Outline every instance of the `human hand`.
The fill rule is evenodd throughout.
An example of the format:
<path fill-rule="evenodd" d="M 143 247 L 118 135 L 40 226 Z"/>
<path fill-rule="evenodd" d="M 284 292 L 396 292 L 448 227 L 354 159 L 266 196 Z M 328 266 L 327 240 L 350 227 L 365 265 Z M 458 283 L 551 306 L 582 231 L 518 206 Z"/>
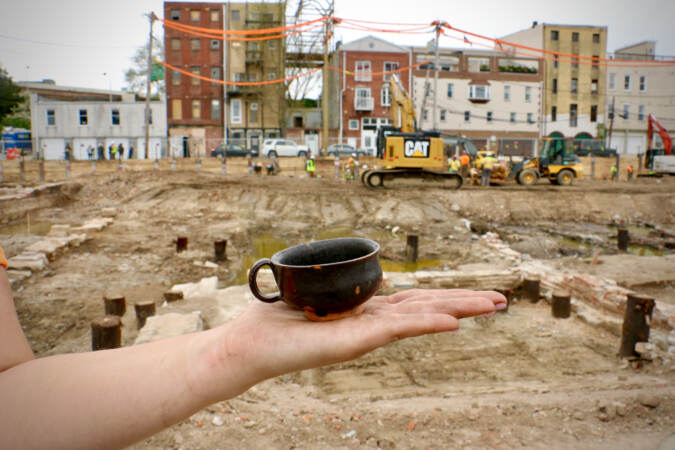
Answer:
<path fill-rule="evenodd" d="M 253 302 L 242 315 L 224 327 L 213 358 L 230 366 L 233 358 L 236 360 L 241 382 L 247 384 L 242 391 L 262 380 L 283 374 L 354 359 L 372 350 L 396 340 L 425 334 L 458 330 L 460 318 L 489 314 L 506 307 L 506 300 L 502 294 L 490 291 L 455 290 L 407 290 L 388 296 L 377 296 L 364 303 L 363 313 L 338 320 L 325 322 L 312 322 L 306 319 L 302 311 L 293 309 L 282 302 L 271 304 Z"/>

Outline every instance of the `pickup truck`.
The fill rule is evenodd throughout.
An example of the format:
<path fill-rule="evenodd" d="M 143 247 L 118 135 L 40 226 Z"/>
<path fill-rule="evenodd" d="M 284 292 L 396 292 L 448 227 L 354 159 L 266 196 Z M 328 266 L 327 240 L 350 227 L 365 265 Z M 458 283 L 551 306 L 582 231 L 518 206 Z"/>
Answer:
<path fill-rule="evenodd" d="M 303 157 L 310 156 L 311 153 L 307 145 L 300 145 L 288 139 L 268 139 L 263 142 L 262 151 L 262 155 L 269 158 L 285 156 L 296 157 Z"/>

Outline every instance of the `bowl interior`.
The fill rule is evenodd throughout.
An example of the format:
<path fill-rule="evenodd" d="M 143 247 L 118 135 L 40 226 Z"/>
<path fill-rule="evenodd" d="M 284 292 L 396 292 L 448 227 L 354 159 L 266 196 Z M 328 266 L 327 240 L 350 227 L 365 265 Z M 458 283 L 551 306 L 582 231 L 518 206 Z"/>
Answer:
<path fill-rule="evenodd" d="M 331 264 L 349 261 L 368 256 L 379 249 L 379 245 L 375 242 L 367 239 L 355 238 L 341 238 L 321 241 L 317 241 L 288 248 L 277 254 L 273 259 L 274 263 L 289 266 L 313 266 Z"/>

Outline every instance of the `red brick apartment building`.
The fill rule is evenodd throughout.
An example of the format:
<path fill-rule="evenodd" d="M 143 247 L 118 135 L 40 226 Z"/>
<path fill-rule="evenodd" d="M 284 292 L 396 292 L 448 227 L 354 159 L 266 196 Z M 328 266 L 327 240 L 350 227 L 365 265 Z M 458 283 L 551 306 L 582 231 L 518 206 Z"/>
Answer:
<path fill-rule="evenodd" d="M 390 109 L 391 97 L 389 90 L 389 75 L 383 75 L 381 72 L 407 67 L 412 64 L 412 51 L 406 48 L 398 46 L 373 36 L 369 36 L 346 44 L 339 49 L 338 55 L 340 67 L 343 71 L 339 79 L 341 114 L 339 124 L 339 140 L 358 148 L 375 150 L 377 127 L 391 123 Z M 401 83 L 408 92 L 412 91 L 410 72 L 406 70 L 398 73 Z M 344 71 L 348 71 L 353 74 L 345 74 Z"/>

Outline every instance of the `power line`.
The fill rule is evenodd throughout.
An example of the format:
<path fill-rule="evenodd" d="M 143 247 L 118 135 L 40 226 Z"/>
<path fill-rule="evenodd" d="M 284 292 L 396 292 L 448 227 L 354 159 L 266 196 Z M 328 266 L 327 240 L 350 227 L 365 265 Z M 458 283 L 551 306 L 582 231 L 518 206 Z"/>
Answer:
<path fill-rule="evenodd" d="M 61 47 L 80 48 L 94 49 L 111 48 L 124 49 L 135 48 L 137 47 L 125 46 L 91 46 L 76 44 L 71 44 L 51 42 L 32 40 L 8 35 L 0 34 L 0 38 L 22 42 L 40 45 L 45 45 Z"/>

